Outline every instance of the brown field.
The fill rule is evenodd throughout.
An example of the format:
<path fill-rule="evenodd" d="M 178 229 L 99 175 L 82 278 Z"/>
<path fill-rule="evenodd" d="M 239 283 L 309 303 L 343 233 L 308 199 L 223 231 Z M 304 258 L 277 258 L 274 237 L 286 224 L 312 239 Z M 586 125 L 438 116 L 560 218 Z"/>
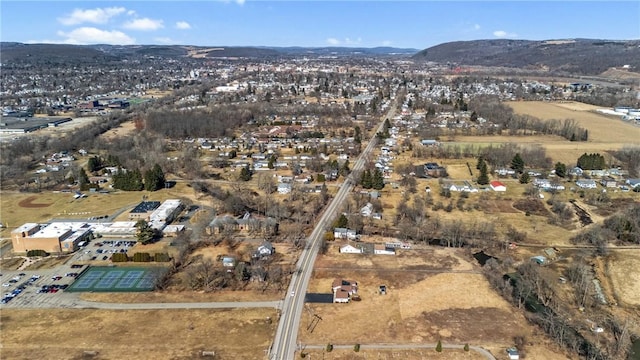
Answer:
<path fill-rule="evenodd" d="M 463 251 L 458 249 L 430 248 L 422 250 L 401 250 L 397 256 L 367 256 L 351 254 L 336 254 L 337 242 L 327 255 L 319 256 L 308 292 L 330 293 L 333 279 L 340 278 L 357 281 L 362 300 L 345 304 L 307 304 L 301 323 L 299 338 L 301 342 L 309 344 L 402 343 L 435 343 L 439 339 L 447 343 L 463 344 L 467 343 L 493 347 L 500 350 L 512 345 L 513 337 L 519 335 L 527 336 L 531 343 L 540 345 L 543 340 L 536 337 L 534 328 L 528 326 L 523 316 L 492 290 L 482 274 L 472 272 L 480 269 L 476 265 L 466 260 Z M 315 313 L 322 318 L 312 332 L 308 328 Z M 380 284 L 388 285 L 388 295 L 379 295 L 377 291 Z M 335 331 L 338 323 L 349 324 L 344 331 Z M 565 357 L 557 355 L 545 359 L 560 359 Z M 551 350 L 544 354 L 553 354 Z"/>
<path fill-rule="evenodd" d="M 185 183 L 178 183 L 174 188 L 161 190 L 156 192 L 115 192 L 108 194 L 95 194 L 87 193 L 88 197 L 81 199 L 74 199 L 72 193 L 64 193 L 48 191 L 36 194 L 4 191 L 1 194 L 0 205 L 2 220 L 5 227 L 0 230 L 1 237 L 9 237 L 10 231 L 27 222 L 46 222 L 53 218 L 64 219 L 84 219 L 93 216 L 109 215 L 121 210 L 127 211 L 141 201 L 143 195 L 147 196 L 149 200 L 157 200 L 161 201 L 170 198 L 183 198 L 194 192 L 187 188 Z"/>
<path fill-rule="evenodd" d="M 624 304 L 632 306 L 640 306 L 640 274 L 636 271 L 630 271 L 630 269 L 636 269 L 640 261 L 640 251 L 632 250 L 626 251 L 618 251 L 613 254 L 607 265 L 608 272 L 616 298 L 620 301 L 621 305 Z"/>
<path fill-rule="evenodd" d="M 540 141 L 554 161 L 567 161 L 559 159 L 571 154 L 572 162 L 584 152 L 590 152 L 614 150 L 630 144 L 637 144 L 640 137 L 640 128 L 631 124 L 618 119 L 600 114 L 594 111 L 601 107 L 575 102 L 564 103 L 542 102 L 534 101 L 530 102 L 507 102 L 512 107 L 516 113 L 532 115 L 544 120 L 551 119 L 575 119 L 579 125 L 589 130 L 589 142 L 579 142 L 557 141 L 551 137 L 548 141 Z M 522 137 L 523 142 L 527 142 L 526 137 Z"/>
<path fill-rule="evenodd" d="M 473 351 L 466 353 L 462 350 L 443 349 L 441 353 L 436 352 L 435 349 L 405 350 L 360 350 L 357 354 L 351 349 L 335 349 L 329 353 L 323 350 L 315 349 L 303 351 L 307 354 L 307 358 L 315 359 L 338 360 L 352 360 L 375 359 L 392 359 L 415 360 L 429 359 L 438 360 L 454 360 L 458 359 L 479 360 L 485 359 L 483 356 Z"/>
<path fill-rule="evenodd" d="M 264 357 L 264 351 L 269 345 L 275 332 L 277 315 L 274 309 L 205 310 L 201 309 L 179 310 L 130 310 L 126 311 L 106 310 L 74 310 L 66 309 L 44 310 L 13 310 L 3 309 L 0 324 L 2 344 L 2 358 L 11 359 L 124 359 L 188 359 L 199 358 L 202 351 L 216 351 L 216 358 L 229 359 L 256 359 Z M 96 352 L 97 356 L 86 357 L 85 351 Z"/>
<path fill-rule="evenodd" d="M 111 129 L 100 135 L 102 137 L 108 139 L 112 139 L 118 137 L 127 136 L 132 133 L 135 129 L 135 125 L 133 121 L 128 121 L 122 123 L 117 127 Z"/>
<path fill-rule="evenodd" d="M 0 269 L 5 270 L 15 270 L 25 261 L 24 258 L 16 257 L 17 258 L 6 259 L 2 259 L 0 262 Z"/>

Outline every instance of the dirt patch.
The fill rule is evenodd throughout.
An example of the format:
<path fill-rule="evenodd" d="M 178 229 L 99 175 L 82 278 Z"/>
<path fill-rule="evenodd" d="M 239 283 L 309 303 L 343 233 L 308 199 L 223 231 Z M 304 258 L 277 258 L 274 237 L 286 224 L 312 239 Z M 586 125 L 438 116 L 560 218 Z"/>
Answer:
<path fill-rule="evenodd" d="M 531 215 L 544 216 L 549 216 L 550 214 L 549 210 L 545 206 L 541 200 L 528 198 L 526 199 L 521 199 L 517 200 L 513 203 L 513 207 L 523 212 L 528 213 Z"/>
<path fill-rule="evenodd" d="M 0 262 L 0 269 L 5 270 L 16 270 L 24 263 L 25 259 L 23 258 L 12 258 L 10 259 L 2 259 Z"/>
<path fill-rule="evenodd" d="M 593 221 L 590 215 L 585 209 L 578 205 L 576 201 L 574 200 L 570 200 L 570 202 L 573 206 L 575 210 L 575 212 L 582 227 L 584 227 L 593 223 Z"/>
<path fill-rule="evenodd" d="M 275 309 L 263 309 L 205 310 L 201 309 L 177 310 L 132 310 L 126 311 L 104 310 L 74 310 L 66 309 L 44 310 L 17 310 L 3 309 L 1 317 L 2 357 L 9 359 L 82 359 L 85 351 L 97 352 L 99 359 L 114 359 L 125 358 L 144 359 L 197 359 L 203 350 L 216 352 L 216 358 L 231 359 L 256 359 L 264 357 L 264 350 L 269 346 L 277 325 Z"/>
<path fill-rule="evenodd" d="M 511 201 L 507 200 L 489 200 L 485 201 L 479 202 L 481 209 L 486 213 L 494 214 L 495 213 L 517 213 L 520 211 L 513 207 Z"/>
<path fill-rule="evenodd" d="M 18 201 L 18 206 L 25 208 L 43 208 L 48 207 L 52 205 L 52 203 L 34 203 L 34 202 L 37 198 L 37 196 L 31 196 L 27 198 L 19 202 Z"/>
<path fill-rule="evenodd" d="M 240 290 L 236 291 L 224 290 L 206 293 L 201 291 L 160 291 L 136 293 L 81 293 L 79 298 L 89 301 L 113 303 L 164 303 L 187 302 L 215 302 L 238 301 L 272 301 L 282 299 L 282 292 L 273 290 L 268 290 L 264 292 L 259 292 L 248 290 Z"/>

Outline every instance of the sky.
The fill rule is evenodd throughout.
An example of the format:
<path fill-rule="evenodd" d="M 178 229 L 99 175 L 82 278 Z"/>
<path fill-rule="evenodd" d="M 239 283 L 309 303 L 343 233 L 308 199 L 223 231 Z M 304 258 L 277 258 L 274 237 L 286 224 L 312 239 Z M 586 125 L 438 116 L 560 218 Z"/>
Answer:
<path fill-rule="evenodd" d="M 0 4 L 0 40 L 28 43 L 103 44 L 127 45 L 132 44 L 159 44 L 213 46 L 293 46 L 316 47 L 330 46 L 369 47 L 385 46 L 421 49 L 452 41 L 507 38 L 512 39 L 539 40 L 581 38 L 623 40 L 640 39 L 640 1 L 435 1 L 418 0 L 408 1 L 351 0 L 297 1 L 237 0 L 161 1 L 146 0 L 128 1 L 53 1 L 3 0 Z"/>

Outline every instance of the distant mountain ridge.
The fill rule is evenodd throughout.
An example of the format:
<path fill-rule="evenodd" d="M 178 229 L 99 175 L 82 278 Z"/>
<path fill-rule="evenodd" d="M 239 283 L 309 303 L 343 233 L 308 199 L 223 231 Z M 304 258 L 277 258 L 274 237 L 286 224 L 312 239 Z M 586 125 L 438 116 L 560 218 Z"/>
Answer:
<path fill-rule="evenodd" d="M 410 49 L 386 47 L 364 48 L 334 47 L 269 47 L 213 46 L 161 45 L 107 45 L 103 44 L 89 45 L 43 44 L 27 44 L 15 42 L 0 42 L 0 61 L 7 63 L 14 61 L 25 61 L 47 63 L 81 63 L 128 59 L 133 59 L 141 57 L 182 58 L 272 58 L 298 56 L 328 56 L 347 57 L 370 56 L 402 56 L 407 57 L 416 53 L 418 49 Z"/>
<path fill-rule="evenodd" d="M 545 40 L 541 41 L 498 39 L 494 40 L 481 40 L 450 42 L 437 45 L 423 50 L 412 56 L 413 60 L 464 65 L 495 66 L 534 69 L 543 69 L 555 72 L 563 72 L 575 74 L 595 75 L 603 72 L 612 67 L 621 67 L 625 65 L 636 71 L 640 71 L 640 40 L 619 40 L 577 39 Z"/>

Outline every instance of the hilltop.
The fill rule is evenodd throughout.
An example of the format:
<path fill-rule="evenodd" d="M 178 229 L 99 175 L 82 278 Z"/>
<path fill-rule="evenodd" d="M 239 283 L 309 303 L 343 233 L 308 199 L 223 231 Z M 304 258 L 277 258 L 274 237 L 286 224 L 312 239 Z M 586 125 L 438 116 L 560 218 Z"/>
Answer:
<path fill-rule="evenodd" d="M 611 40 L 577 39 L 533 41 L 529 40 L 517 40 L 499 39 L 497 40 L 481 40 L 450 42 L 424 49 L 413 56 L 413 60 L 462 65 L 497 66 L 541 70 L 547 70 L 551 72 L 562 73 L 592 75 L 599 74 L 613 67 L 619 68 L 628 65 L 630 70 L 637 71 L 640 67 L 640 40 L 621 41 Z"/>

